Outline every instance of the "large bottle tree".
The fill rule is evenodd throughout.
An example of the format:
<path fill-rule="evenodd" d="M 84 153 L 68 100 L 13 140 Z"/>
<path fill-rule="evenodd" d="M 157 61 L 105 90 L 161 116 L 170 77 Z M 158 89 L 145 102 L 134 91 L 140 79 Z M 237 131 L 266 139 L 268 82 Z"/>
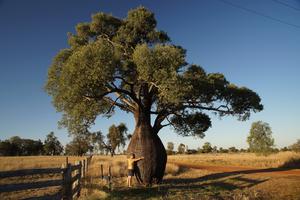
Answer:
<path fill-rule="evenodd" d="M 239 87 L 227 81 L 223 74 L 217 73 L 206 73 L 202 67 L 186 63 L 186 51 L 181 47 L 173 44 L 166 33 L 156 29 L 157 23 L 153 13 L 142 6 L 129 11 L 127 17 L 122 19 L 103 13 L 93 14 L 91 22 L 77 24 L 75 34 L 69 33 L 68 40 L 70 47 L 62 50 L 56 55 L 49 69 L 46 90 L 53 98 L 53 103 L 58 111 L 64 113 L 60 125 L 67 127 L 71 133 L 84 132 L 93 125 L 97 117 L 102 116 L 108 117 L 120 110 L 133 114 L 135 122 L 135 129 L 128 148 L 128 152 L 133 152 L 138 156 L 145 156 L 144 160 L 137 164 L 144 183 L 160 182 L 163 178 L 167 157 L 165 149 L 158 135 L 162 128 L 171 125 L 180 136 L 196 136 L 203 137 L 205 131 L 212 125 L 208 113 L 214 113 L 220 116 L 230 115 L 237 116 L 241 121 L 249 118 L 251 112 L 257 112 L 263 109 L 260 97 L 250 89 L 243 87 Z"/>

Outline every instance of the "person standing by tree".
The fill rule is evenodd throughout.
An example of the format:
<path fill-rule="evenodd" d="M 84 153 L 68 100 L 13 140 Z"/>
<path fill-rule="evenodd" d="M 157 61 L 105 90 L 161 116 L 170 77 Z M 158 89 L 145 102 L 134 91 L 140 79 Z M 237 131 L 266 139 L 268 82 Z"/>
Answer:
<path fill-rule="evenodd" d="M 127 183 L 128 187 L 132 187 L 132 177 L 134 176 L 135 172 L 135 162 L 137 162 L 143 159 L 144 159 L 144 157 L 136 158 L 135 159 L 135 154 L 133 153 L 132 152 L 130 156 L 127 160 L 128 168 L 128 172 Z"/>

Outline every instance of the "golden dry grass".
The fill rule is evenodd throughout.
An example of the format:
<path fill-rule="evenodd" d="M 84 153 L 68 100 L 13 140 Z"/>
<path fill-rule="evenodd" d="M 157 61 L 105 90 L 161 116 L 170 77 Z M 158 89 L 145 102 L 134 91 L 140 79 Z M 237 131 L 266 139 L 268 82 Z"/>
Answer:
<path fill-rule="evenodd" d="M 174 199 L 178 200 L 183 199 L 238 199 L 242 200 L 247 199 L 297 199 L 298 194 L 300 197 L 300 176 L 295 177 L 288 175 L 277 175 L 273 177 L 269 174 L 242 174 L 227 173 L 206 170 L 192 169 L 181 167 L 180 164 L 208 165 L 209 166 L 233 166 L 255 168 L 274 168 L 279 167 L 292 160 L 300 161 L 300 153 L 286 152 L 283 152 L 266 157 L 248 153 L 226 154 L 207 154 L 185 155 L 173 155 L 168 157 L 163 185 L 155 185 L 150 188 L 146 188 L 138 186 L 134 179 L 135 188 L 129 189 L 126 186 L 126 156 L 122 155 L 118 155 L 113 157 L 107 156 L 94 156 L 91 163 L 87 176 L 83 183 L 83 187 L 80 199 L 88 199 L 92 200 L 97 199 Z M 29 168 L 46 167 L 60 167 L 65 161 L 65 157 L 61 156 L 50 157 L 44 156 L 36 157 L 0 157 L 0 171 Z M 104 168 L 104 175 L 108 175 L 108 165 L 112 166 L 112 191 L 109 191 L 106 181 L 100 178 L 100 165 L 102 164 Z M 68 157 L 71 163 L 81 159 L 81 157 Z M 42 191 L 35 191 L 39 196 Z M 34 192 L 33 191 L 25 191 L 30 193 Z"/>
<path fill-rule="evenodd" d="M 0 171 L 5 171 L 22 169 L 43 168 L 52 168 L 61 167 L 63 163 L 64 165 L 66 162 L 66 156 L 21 156 L 17 157 L 0 157 Z M 83 160 L 86 157 L 68 156 L 69 163 L 73 164 L 77 161 Z"/>
<path fill-rule="evenodd" d="M 23 169 L 44 168 L 58 168 L 62 166 L 62 164 L 66 163 L 66 156 L 23 156 L 21 157 L 0 157 L 0 171 L 7 171 Z M 46 188 L 36 189 L 13 192 L 8 192 L 0 193 L 0 199 L 13 200 L 17 199 L 21 199 L 27 197 L 41 196 L 54 194 L 60 190 L 60 187 L 50 187 Z M 36 175 L 21 177 L 4 178 L 0 179 L 0 185 L 8 184 L 23 183 L 42 181 L 49 180 L 61 179 L 61 174 L 51 174 L 47 175 Z M 86 157 L 81 157 L 69 156 L 68 159 L 69 163 L 73 164 L 77 161 L 83 160 Z"/>
<path fill-rule="evenodd" d="M 300 160 L 300 154 L 289 152 L 283 152 L 271 155 L 267 157 L 254 155 L 250 153 L 234 154 L 208 154 L 186 155 L 177 155 L 169 156 L 164 179 L 163 185 L 155 185 L 150 188 L 145 188 L 140 186 L 134 181 L 135 188 L 129 189 L 126 186 L 126 156 L 117 156 L 113 157 L 105 156 L 94 156 L 86 184 L 82 191 L 81 199 L 174 199 L 178 200 L 183 199 L 234 199 L 238 200 L 265 199 L 297 199 L 300 194 L 300 176 L 285 175 L 277 174 L 274 178 L 272 174 L 254 173 L 241 173 L 239 174 L 227 172 L 221 172 L 206 170 L 184 168 L 175 163 L 200 165 L 219 166 L 239 166 L 258 169 L 263 168 L 274 168 L 279 167 L 292 160 Z M 111 164 L 113 177 L 112 184 L 112 191 L 108 190 L 108 185 L 105 180 L 100 180 L 100 167 L 101 163 L 104 167 L 104 175 L 107 175 L 108 167 Z M 279 185 L 285 185 L 288 189 L 282 189 L 283 187 L 275 189 L 273 188 Z"/>
<path fill-rule="evenodd" d="M 256 168 L 274 168 L 282 166 L 289 161 L 293 159 L 298 160 L 300 159 L 300 154 L 298 153 L 292 152 L 281 152 L 267 156 L 258 156 L 253 153 L 236 153 L 232 154 L 228 153 L 206 154 L 182 155 L 172 155 L 168 157 L 168 162 L 196 164 L 197 165 L 225 166 L 251 167 Z"/>

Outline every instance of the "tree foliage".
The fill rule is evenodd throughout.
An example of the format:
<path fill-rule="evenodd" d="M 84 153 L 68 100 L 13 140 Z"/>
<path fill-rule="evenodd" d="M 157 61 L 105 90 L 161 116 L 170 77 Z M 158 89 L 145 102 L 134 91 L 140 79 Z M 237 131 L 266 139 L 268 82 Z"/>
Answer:
<path fill-rule="evenodd" d="M 213 151 L 213 147 L 212 146 L 209 142 L 205 142 L 203 146 L 202 147 L 202 153 L 211 153 Z"/>
<path fill-rule="evenodd" d="M 107 134 L 105 139 L 105 137 L 101 132 L 97 132 L 96 135 L 96 141 L 98 144 L 99 151 L 100 150 L 104 150 L 112 156 L 115 154 L 116 149 L 120 150 L 120 148 L 124 148 L 127 141 L 130 135 L 127 133 L 128 129 L 124 123 L 120 123 L 118 126 L 114 125 L 111 126 L 110 125 L 109 130 Z"/>
<path fill-rule="evenodd" d="M 1 141 L 0 142 L 0 155 L 3 156 L 23 156 L 38 155 L 42 155 L 43 153 L 43 144 L 40 140 L 24 139 L 21 138 L 17 136 L 14 136 L 7 140 Z"/>
<path fill-rule="evenodd" d="M 95 139 L 95 134 L 91 133 L 85 133 L 87 132 L 79 134 L 74 135 L 72 141 L 71 141 L 66 145 L 65 150 L 65 154 L 68 155 L 72 155 L 81 156 L 87 153 L 88 152 L 93 152 L 95 146 L 95 142 L 94 137 Z"/>
<path fill-rule="evenodd" d="M 229 147 L 228 150 L 230 153 L 236 153 L 240 151 L 235 147 L 233 146 L 231 147 Z"/>
<path fill-rule="evenodd" d="M 57 138 L 54 134 L 54 132 L 50 132 L 46 137 L 45 141 L 44 142 L 44 151 L 46 155 L 61 155 L 63 152 L 63 147 L 59 140 Z"/>
<path fill-rule="evenodd" d="M 181 143 L 180 143 L 177 149 L 177 151 L 179 154 L 183 154 L 185 151 L 185 145 Z"/>
<path fill-rule="evenodd" d="M 296 143 L 292 144 L 289 148 L 293 151 L 298 152 L 300 152 L 300 139 L 298 139 Z"/>
<path fill-rule="evenodd" d="M 177 45 L 173 44 L 166 33 L 157 29 L 154 14 L 144 7 L 139 7 L 129 11 L 127 17 L 122 19 L 103 13 L 94 13 L 90 22 L 80 23 L 76 26 L 76 33 L 69 33 L 69 48 L 63 49 L 56 55 L 49 69 L 47 82 L 45 87 L 47 92 L 52 96 L 54 105 L 59 112 L 63 112 L 63 117 L 59 124 L 68 128 L 71 133 L 84 132 L 86 128 L 92 126 L 97 116 L 111 116 L 118 108 L 124 111 L 134 113 L 135 118 L 141 113 L 154 116 L 153 132 L 157 134 L 163 127 L 171 125 L 178 134 L 185 136 L 196 136 L 203 137 L 205 132 L 212 124 L 207 112 L 210 111 L 221 116 L 229 115 L 236 116 L 241 120 L 248 119 L 251 111 L 256 112 L 261 111 L 263 107 L 260 102 L 260 97 L 253 91 L 245 87 L 239 87 L 229 82 L 222 73 L 208 73 L 200 66 L 187 63 L 186 58 L 186 50 Z"/>
<path fill-rule="evenodd" d="M 268 123 L 262 122 L 263 121 L 258 121 L 253 123 L 252 124 L 249 135 L 247 139 L 247 141 L 249 145 L 249 150 L 252 152 L 254 152 L 259 155 L 261 154 L 263 155 L 267 155 L 273 152 L 274 142 L 274 138 L 273 140 L 271 128 Z"/>
<path fill-rule="evenodd" d="M 168 142 L 167 145 L 167 154 L 169 155 L 173 154 L 174 148 L 174 143 L 172 142 Z"/>

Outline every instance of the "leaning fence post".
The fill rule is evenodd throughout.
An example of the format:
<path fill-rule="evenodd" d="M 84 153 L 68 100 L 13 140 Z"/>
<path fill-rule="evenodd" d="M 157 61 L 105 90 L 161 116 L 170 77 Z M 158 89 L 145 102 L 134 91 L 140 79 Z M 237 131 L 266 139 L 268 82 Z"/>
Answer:
<path fill-rule="evenodd" d="M 101 164 L 100 166 L 101 178 L 103 181 L 103 165 Z"/>
<path fill-rule="evenodd" d="M 63 183 L 62 194 L 63 200 L 72 200 L 72 176 L 71 165 L 69 164 L 67 164 L 65 168 L 65 165 L 62 165 L 63 171 Z"/>

